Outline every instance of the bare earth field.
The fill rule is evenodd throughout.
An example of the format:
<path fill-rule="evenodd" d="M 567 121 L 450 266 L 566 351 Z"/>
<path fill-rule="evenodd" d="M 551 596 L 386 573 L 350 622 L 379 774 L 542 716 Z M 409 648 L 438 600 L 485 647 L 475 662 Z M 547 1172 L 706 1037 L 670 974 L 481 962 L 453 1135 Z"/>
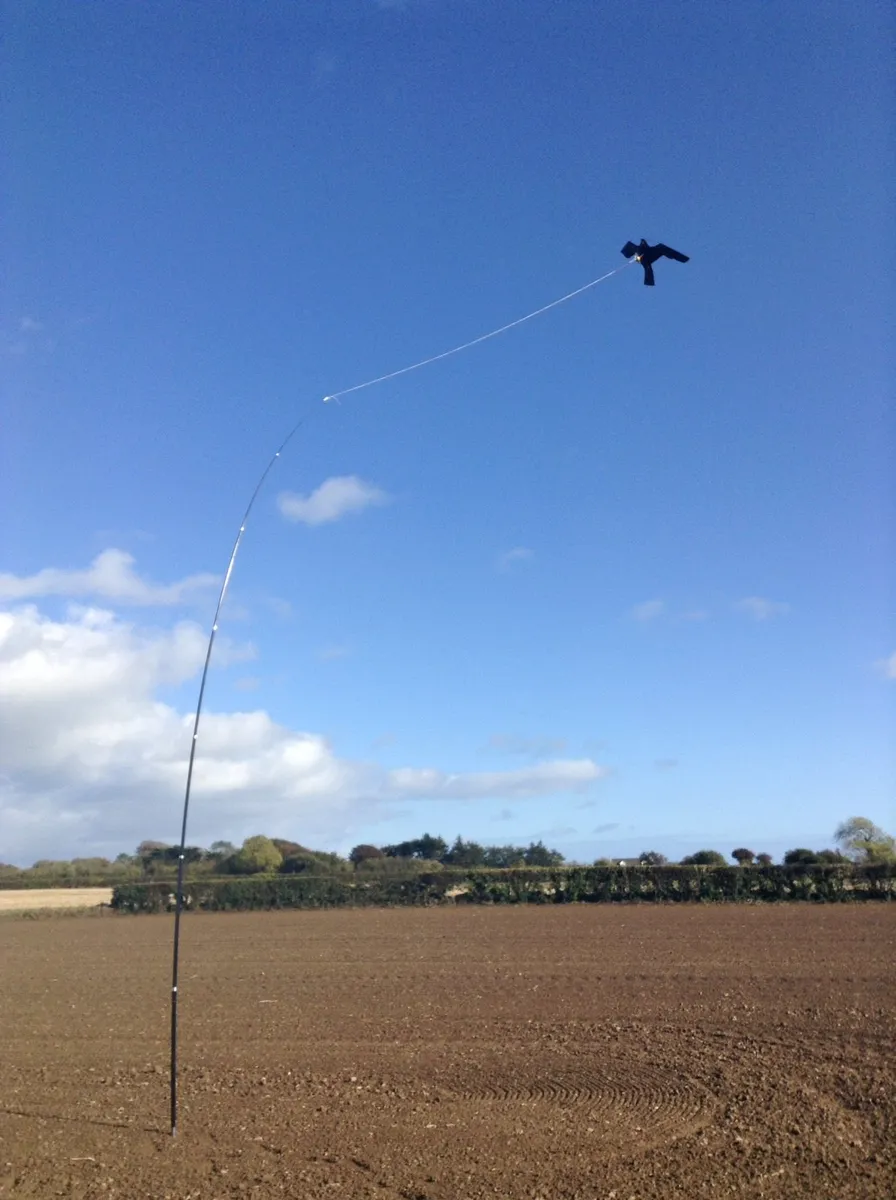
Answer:
<path fill-rule="evenodd" d="M 573 906 L 310 912 L 186 916 L 183 933 L 181 989 L 182 1111 L 178 1138 L 166 1133 L 171 917 L 126 917 L 0 923 L 0 1197 L 206 1200 L 344 1197 L 383 1200 L 654 1200 L 742 1197 L 788 1200 L 886 1200 L 896 1195 L 896 905 L 793 906 Z"/>
<path fill-rule="evenodd" d="M 11 912 L 57 909 L 83 908 L 111 903 L 113 888 L 84 888 L 30 889 L 0 890 L 0 914 Z"/>

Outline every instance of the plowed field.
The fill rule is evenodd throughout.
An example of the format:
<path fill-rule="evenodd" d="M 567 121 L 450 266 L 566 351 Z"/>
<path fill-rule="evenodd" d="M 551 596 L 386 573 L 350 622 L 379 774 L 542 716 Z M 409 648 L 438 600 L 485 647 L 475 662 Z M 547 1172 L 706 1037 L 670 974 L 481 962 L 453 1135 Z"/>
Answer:
<path fill-rule="evenodd" d="M 181 971 L 181 1123 L 176 1140 L 167 1135 L 170 916 L 0 922 L 0 1197 L 174 1200 L 367 1198 L 379 1200 L 647 1200 L 651 1198 L 874 1200 L 896 1196 L 896 906 L 663 907 L 595 906 L 306 912 L 186 916 Z"/>

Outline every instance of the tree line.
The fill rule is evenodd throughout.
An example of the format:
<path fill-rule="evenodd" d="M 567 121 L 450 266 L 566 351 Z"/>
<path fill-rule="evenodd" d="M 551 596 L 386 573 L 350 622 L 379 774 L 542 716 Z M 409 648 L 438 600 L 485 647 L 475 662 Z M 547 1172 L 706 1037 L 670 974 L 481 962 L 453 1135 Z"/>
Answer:
<path fill-rule="evenodd" d="M 265 875 L 405 875 L 453 868 L 490 869 L 548 868 L 585 865 L 567 863 L 564 855 L 540 841 L 522 845 L 486 845 L 458 836 L 450 843 L 440 836 L 424 833 L 421 837 L 391 845 L 358 844 L 347 856 L 312 849 L 291 840 L 258 835 L 246 839 L 239 848 L 228 841 L 215 841 L 207 848 L 188 846 L 183 851 L 189 878 Z M 0 887 L 45 884 L 58 886 L 173 878 L 180 852 L 179 846 L 145 839 L 133 854 L 121 853 L 114 860 L 98 857 L 38 861 L 29 869 L 0 864 Z M 896 861 L 896 840 L 866 817 L 850 817 L 834 833 L 835 848 L 816 850 L 795 847 L 784 854 L 784 866 L 888 862 Z M 601 857 L 592 864 L 597 867 L 681 865 L 711 867 L 728 866 L 728 858 L 716 849 L 701 849 L 672 864 L 659 852 L 648 850 L 631 859 Z M 773 856 L 744 847 L 735 847 L 729 857 L 739 866 L 771 866 Z"/>

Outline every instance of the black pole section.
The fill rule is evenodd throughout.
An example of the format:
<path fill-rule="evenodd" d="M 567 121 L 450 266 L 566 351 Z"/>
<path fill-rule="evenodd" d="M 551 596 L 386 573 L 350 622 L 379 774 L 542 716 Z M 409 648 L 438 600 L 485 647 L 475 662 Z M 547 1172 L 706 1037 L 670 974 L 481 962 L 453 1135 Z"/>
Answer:
<path fill-rule="evenodd" d="M 178 1028 L 178 977 L 180 926 L 183 903 L 183 884 L 185 849 L 188 813 L 199 726 L 206 683 L 215 637 L 218 630 L 219 618 L 233 571 L 237 554 L 254 504 L 271 470 L 285 448 L 305 422 L 305 417 L 292 428 L 268 463 L 257 483 L 242 519 L 233 547 L 216 606 L 201 678 L 188 765 L 179 849 L 175 905 L 171 1006 L 170 1063 L 170 1114 L 171 1136 L 176 1136 L 177 1130 Z"/>

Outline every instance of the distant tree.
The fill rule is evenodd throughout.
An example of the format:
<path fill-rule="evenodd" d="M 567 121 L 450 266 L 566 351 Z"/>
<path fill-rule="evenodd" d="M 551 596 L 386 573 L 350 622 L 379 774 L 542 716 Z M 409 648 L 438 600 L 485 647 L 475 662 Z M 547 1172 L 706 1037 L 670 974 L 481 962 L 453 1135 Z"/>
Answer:
<path fill-rule="evenodd" d="M 147 858 L 150 864 L 164 864 L 170 866 L 176 866 L 180 857 L 180 846 L 165 846 L 152 851 Z M 204 854 L 203 848 L 187 846 L 183 851 L 185 864 L 190 864 L 202 861 Z"/>
<path fill-rule="evenodd" d="M 80 857 L 72 860 L 70 865 L 73 872 L 79 875 L 100 875 L 108 871 L 111 865 L 110 861 L 104 857 Z"/>
<path fill-rule="evenodd" d="M 234 857 L 232 861 L 234 870 L 240 874 L 251 874 L 275 871 L 283 864 L 283 856 L 270 838 L 259 835 L 245 839 L 240 850 Z"/>
<path fill-rule="evenodd" d="M 656 851 L 644 851 L 639 856 L 639 862 L 644 865 L 649 866 L 661 866 L 666 864 L 668 860 L 664 855 Z"/>
<path fill-rule="evenodd" d="M 762 851 L 761 853 L 757 854 L 756 859 L 757 863 L 762 866 L 769 866 L 773 864 L 773 859 L 771 855 Z"/>
<path fill-rule="evenodd" d="M 451 866 L 476 867 L 484 865 L 485 857 L 485 850 L 481 844 L 471 841 L 465 841 L 459 836 L 441 859 L 444 863 Z"/>
<path fill-rule="evenodd" d="M 443 838 L 425 833 L 422 837 L 391 845 L 383 846 L 383 853 L 389 857 L 412 858 L 443 861 L 448 851 L 448 844 Z"/>
<path fill-rule="evenodd" d="M 854 861 L 885 861 L 896 857 L 896 840 L 868 818 L 855 816 L 843 822 L 835 832 L 835 839 L 845 853 Z"/>
<path fill-rule="evenodd" d="M 382 847 L 384 855 L 391 858 L 409 858 L 413 857 L 413 850 L 416 843 L 413 841 L 405 841 L 405 842 L 394 844 L 389 844 Z"/>
<path fill-rule="evenodd" d="M 681 861 L 682 865 L 722 866 L 728 865 L 724 855 L 717 851 L 705 849 L 698 851 L 691 855 L 684 857 Z"/>
<path fill-rule="evenodd" d="M 415 857 L 426 860 L 441 861 L 448 849 L 448 844 L 442 837 L 426 833 L 417 840 Z"/>
<path fill-rule="evenodd" d="M 292 854 L 282 860 L 278 870 L 284 874 L 324 874 L 323 865 L 318 857 L 309 851 L 304 853 Z"/>
<path fill-rule="evenodd" d="M 347 859 L 334 852 L 322 851 L 316 851 L 315 856 L 319 863 L 323 873 L 343 873 L 351 870 L 352 866 Z"/>
<path fill-rule="evenodd" d="M 233 843 L 225 840 L 217 840 L 212 842 L 209 851 L 210 855 L 219 858 L 225 858 L 235 853 L 237 849 Z"/>
<path fill-rule="evenodd" d="M 366 859 L 359 863 L 355 869 L 359 874 L 407 877 L 440 872 L 445 868 L 440 862 L 420 859 L 408 856 L 382 856 L 384 857 Z"/>
<path fill-rule="evenodd" d="M 125 866 L 129 866 L 134 865 L 136 857 L 124 852 L 122 852 L 116 856 L 114 861 L 116 865 Z"/>
<path fill-rule="evenodd" d="M 370 859 L 381 859 L 386 857 L 382 849 L 370 844 L 359 844 L 352 849 L 349 855 L 349 861 L 356 866 Z"/>
<path fill-rule="evenodd" d="M 383 847 L 383 852 L 387 858 L 414 858 L 414 841 L 396 841 L 391 845 Z"/>
<path fill-rule="evenodd" d="M 275 847 L 280 851 L 281 855 L 284 859 L 295 855 L 310 854 L 315 853 L 306 847 L 291 840 L 278 838 L 270 839 Z"/>
<path fill-rule="evenodd" d="M 845 864 L 851 861 L 848 857 L 839 851 L 831 849 L 824 849 L 817 852 L 817 858 L 820 863 L 831 865 Z"/>
<path fill-rule="evenodd" d="M 527 866 L 547 867 L 560 866 L 564 861 L 564 857 L 559 851 L 547 848 L 541 840 L 537 843 L 530 843 L 524 854 L 524 861 Z"/>
<path fill-rule="evenodd" d="M 819 861 L 819 857 L 816 852 L 806 848 L 796 848 L 786 851 L 783 858 L 784 865 L 816 865 Z"/>
<path fill-rule="evenodd" d="M 352 869 L 351 863 L 337 854 L 326 852 L 314 851 L 304 847 L 298 847 L 298 852 L 285 857 L 279 870 L 285 874 L 297 874 L 301 873 L 319 875 L 330 875 L 342 873 Z"/>
<path fill-rule="evenodd" d="M 735 859 L 740 866 L 751 865 L 756 856 L 754 851 L 744 848 L 737 848 L 731 851 L 731 857 Z"/>
<path fill-rule="evenodd" d="M 164 842 L 151 840 L 144 840 L 136 847 L 136 856 L 140 858 L 148 858 L 152 851 L 166 848 L 168 844 Z"/>
<path fill-rule="evenodd" d="M 514 868 L 524 866 L 526 862 L 525 856 L 526 852 L 524 847 L 509 845 L 485 847 L 483 865 L 490 868 Z"/>

